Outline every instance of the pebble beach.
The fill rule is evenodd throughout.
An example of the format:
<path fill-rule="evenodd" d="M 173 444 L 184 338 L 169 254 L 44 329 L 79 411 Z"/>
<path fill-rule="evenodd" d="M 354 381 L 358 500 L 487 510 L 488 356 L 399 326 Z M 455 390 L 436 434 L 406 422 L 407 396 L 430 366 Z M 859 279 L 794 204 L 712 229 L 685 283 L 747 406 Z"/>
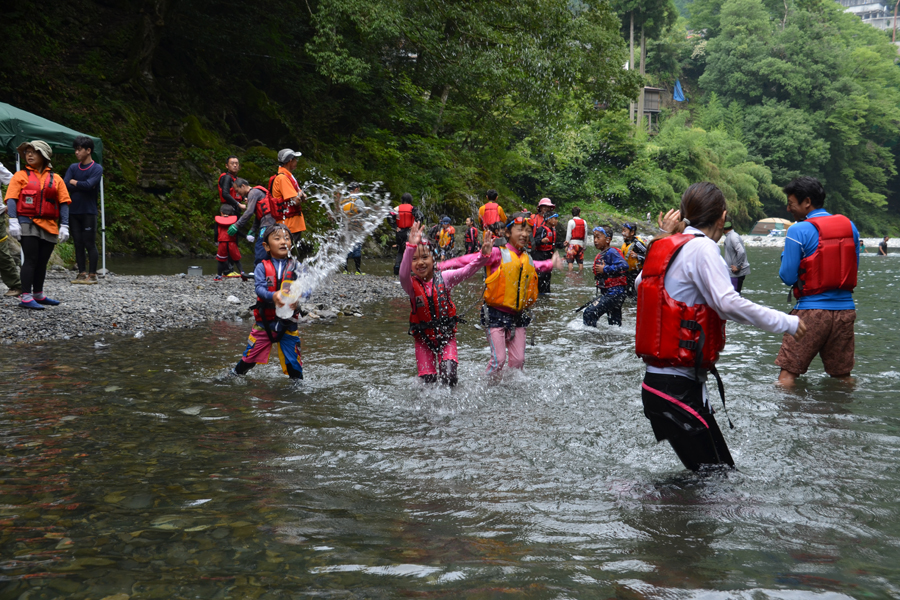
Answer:
<path fill-rule="evenodd" d="M 18 308 L 19 298 L 0 296 L 0 343 L 5 345 L 109 334 L 140 337 L 148 332 L 195 327 L 205 322 L 217 320 L 243 320 L 249 322 L 252 317 L 249 308 L 256 300 L 252 281 L 243 282 L 238 278 L 215 282 L 209 277 L 189 277 L 184 274 L 165 276 L 119 276 L 112 274 L 102 277 L 97 285 L 73 285 L 74 272 L 55 267 L 47 275 L 45 290 L 48 296 L 61 302 L 59 306 L 47 307 L 42 311 Z M 301 305 L 302 322 L 328 321 L 343 318 L 364 318 L 366 305 L 383 299 L 404 296 L 394 277 L 333 275 L 316 289 L 308 302 Z M 0 294 L 7 289 L 0 283 Z"/>

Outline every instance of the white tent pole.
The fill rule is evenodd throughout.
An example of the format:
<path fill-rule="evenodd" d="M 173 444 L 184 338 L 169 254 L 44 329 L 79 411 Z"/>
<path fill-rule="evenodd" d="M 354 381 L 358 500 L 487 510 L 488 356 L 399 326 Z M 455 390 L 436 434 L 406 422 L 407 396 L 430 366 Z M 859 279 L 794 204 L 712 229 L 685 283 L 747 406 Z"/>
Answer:
<path fill-rule="evenodd" d="M 105 232 L 105 207 L 104 184 L 104 176 L 101 176 L 100 187 L 101 211 L 101 229 L 102 251 L 102 267 L 101 274 L 105 275 L 109 274 L 106 268 L 106 255 Z"/>

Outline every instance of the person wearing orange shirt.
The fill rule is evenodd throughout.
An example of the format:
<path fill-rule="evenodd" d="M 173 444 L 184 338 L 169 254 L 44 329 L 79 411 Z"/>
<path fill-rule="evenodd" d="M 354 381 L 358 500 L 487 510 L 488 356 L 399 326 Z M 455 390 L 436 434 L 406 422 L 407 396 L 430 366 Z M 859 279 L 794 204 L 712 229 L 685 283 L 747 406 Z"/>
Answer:
<path fill-rule="evenodd" d="M 498 193 L 495 189 L 489 189 L 486 193 L 486 203 L 479 208 L 479 219 L 481 227 L 486 231 L 492 227 L 494 223 L 500 222 L 505 225 L 507 218 L 503 208 L 497 203 Z"/>
<path fill-rule="evenodd" d="M 46 142 L 38 140 L 21 144 L 17 150 L 26 167 L 15 174 L 5 194 L 10 221 L 8 234 L 20 241 L 24 257 L 21 273 L 22 290 L 19 308 L 43 310 L 45 305 L 59 305 L 59 301 L 47 297 L 43 292 L 47 264 L 57 243 L 66 241 L 69 236 L 69 205 L 71 201 L 65 183 L 61 177 L 53 173 L 51 164 L 52 150 Z"/>
<path fill-rule="evenodd" d="M 302 235 L 306 228 L 305 221 L 301 208 L 301 204 L 307 197 L 300 187 L 293 174 L 301 154 L 290 149 L 282 149 L 278 154 L 279 170 L 270 180 L 269 185 L 270 192 L 275 202 L 275 215 L 277 223 L 283 223 L 291 231 L 292 246 L 298 253 L 302 252 L 301 248 L 306 245 L 302 242 Z"/>

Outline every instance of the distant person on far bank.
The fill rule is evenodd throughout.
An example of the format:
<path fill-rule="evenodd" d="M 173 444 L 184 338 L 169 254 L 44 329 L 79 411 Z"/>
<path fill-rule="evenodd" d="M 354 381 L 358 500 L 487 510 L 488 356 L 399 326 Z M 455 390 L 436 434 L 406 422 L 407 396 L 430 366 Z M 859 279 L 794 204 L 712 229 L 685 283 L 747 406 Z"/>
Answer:
<path fill-rule="evenodd" d="M 93 160 L 94 144 L 90 137 L 77 136 L 72 144 L 78 161 L 69 166 L 64 177 L 72 202 L 69 209 L 71 235 L 75 251 L 75 256 L 78 274 L 71 284 L 98 284 L 97 273 L 98 253 L 96 245 L 97 221 L 97 205 L 100 183 L 103 173 L 103 168 Z"/>
<path fill-rule="evenodd" d="M 413 205 L 413 196 L 409 193 L 404 193 L 401 198 L 401 203 L 396 210 L 396 226 L 395 241 L 397 249 L 397 254 L 395 258 L 394 271 L 394 275 L 399 275 L 400 271 L 400 267 L 405 250 L 410 230 L 414 223 L 424 221 L 424 216 L 418 208 Z"/>
<path fill-rule="evenodd" d="M 750 268 L 745 249 L 743 245 L 741 236 L 734 231 L 732 223 L 729 221 L 724 224 L 725 230 L 724 242 L 725 262 L 729 269 L 731 282 L 736 292 L 740 295 L 745 277 L 750 273 Z"/>
<path fill-rule="evenodd" d="M 474 225 L 474 221 L 471 217 L 467 217 L 465 223 L 465 231 L 464 238 L 465 254 L 471 254 L 477 252 L 480 246 L 479 239 L 479 231 Z"/>
<path fill-rule="evenodd" d="M 887 256 L 888 252 L 888 241 L 890 240 L 890 236 L 884 236 L 882 241 L 878 247 L 878 254 L 882 256 Z"/>
<path fill-rule="evenodd" d="M 493 189 L 488 189 L 485 196 L 486 202 L 479 209 L 479 219 L 482 230 L 489 230 L 495 223 L 500 222 L 505 226 L 507 219 L 506 215 L 503 209 L 497 202 L 498 196 L 498 192 Z"/>
<path fill-rule="evenodd" d="M 221 174 L 218 179 L 218 191 L 221 204 L 228 204 L 233 207 L 235 214 L 245 210 L 246 206 L 240 201 L 244 199 L 236 190 L 234 184 L 240 169 L 239 157 L 231 155 L 226 160 L 226 171 Z"/>
<path fill-rule="evenodd" d="M 282 149 L 278 154 L 279 171 L 270 178 L 268 188 L 274 201 L 274 210 L 276 222 L 283 224 L 291 231 L 292 246 L 298 258 L 304 258 L 308 251 L 302 238 L 306 228 L 305 221 L 301 208 L 301 204 L 307 197 L 299 185 L 293 174 L 301 154 L 290 149 Z"/>
<path fill-rule="evenodd" d="M 251 188 L 248 181 L 239 177 L 235 182 L 235 189 L 246 201 L 246 209 L 236 223 L 229 228 L 228 233 L 234 235 L 246 230 L 251 218 L 255 218 L 254 222 L 246 239 L 249 243 L 254 244 L 254 266 L 266 259 L 267 254 L 262 244 L 265 229 L 275 224 L 275 219 L 272 210 L 272 198 L 264 186 L 256 186 Z"/>
<path fill-rule="evenodd" d="M 6 213 L 6 205 L 0 199 L 0 277 L 5 285 L 9 288 L 3 296 L 16 297 L 21 293 L 21 284 L 19 270 L 18 254 L 13 252 L 8 233 L 9 218 Z M 9 186 L 13 176 L 0 162 L 0 182 L 5 186 Z"/>
<path fill-rule="evenodd" d="M 820 182 L 815 178 L 803 176 L 793 180 L 783 190 L 788 198 L 787 209 L 798 222 L 787 231 L 779 275 L 784 283 L 793 287 L 793 295 L 799 300 L 790 314 L 799 316 L 809 329 L 807 335 L 800 341 L 786 334 L 775 363 L 782 368 L 777 383 L 790 387 L 799 375 L 806 373 L 813 358 L 820 354 L 826 372 L 832 377 L 848 379 L 854 365 L 854 325 L 856 314 L 852 293 L 857 283 L 859 236 L 856 226 L 844 215 L 832 215 L 823 208 L 826 194 Z"/>
<path fill-rule="evenodd" d="M 19 308 L 43 310 L 45 305 L 59 305 L 59 301 L 47 297 L 43 291 L 47 265 L 56 244 L 67 240 L 69 236 L 69 206 L 71 202 L 65 182 L 60 176 L 53 173 L 51 164 L 52 150 L 46 142 L 38 140 L 21 144 L 17 149 L 26 167 L 15 174 L 7 190 L 6 197 L 9 219 L 9 234 L 20 241 L 24 257 L 21 273 L 22 291 Z"/>
<path fill-rule="evenodd" d="M 586 222 L 580 216 L 581 209 L 576 206 L 571 209 L 572 218 L 567 222 L 567 230 L 565 242 L 566 252 L 566 261 L 568 264 L 568 271 L 573 271 L 574 266 L 577 262 L 579 272 L 583 270 L 584 256 L 584 249 L 586 237 Z"/>

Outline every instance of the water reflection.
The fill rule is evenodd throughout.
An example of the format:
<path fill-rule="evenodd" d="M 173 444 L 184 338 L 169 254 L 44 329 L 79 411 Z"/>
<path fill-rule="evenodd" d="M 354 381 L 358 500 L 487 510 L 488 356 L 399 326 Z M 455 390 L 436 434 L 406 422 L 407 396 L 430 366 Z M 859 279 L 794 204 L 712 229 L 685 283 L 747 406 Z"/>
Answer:
<path fill-rule="evenodd" d="M 526 350 L 526 370 L 493 385 L 482 375 L 489 356 L 483 333 L 467 325 L 460 328 L 461 385 L 455 390 L 424 387 L 416 379 L 412 341 L 406 333 L 407 303 L 393 300 L 359 318 L 302 329 L 307 378 L 298 385 L 285 379 L 275 364 L 259 368 L 243 379 L 225 375 L 242 348 L 247 331 L 240 324 L 216 323 L 197 330 L 148 335 L 142 339 L 105 339 L 106 348 L 94 349 L 92 340 L 17 349 L 0 360 L 3 456 L 0 466 L 0 598 L 100 598 L 120 592 L 139 597 L 293 598 L 306 595 L 463 597 L 794 598 L 896 597 L 900 536 L 896 501 L 900 444 L 895 404 L 900 368 L 894 354 L 898 333 L 872 320 L 893 318 L 897 306 L 890 294 L 900 275 L 885 262 L 864 261 L 858 327 L 856 386 L 846 386 L 823 375 L 819 364 L 789 393 L 772 387 L 779 337 L 731 325 L 723 366 L 734 429 L 725 432 L 739 469 L 726 475 L 686 473 L 667 445 L 657 445 L 641 410 L 638 388 L 643 369 L 633 356 L 634 307 L 626 306 L 623 328 L 586 329 L 571 311 L 589 298 L 588 275 L 556 274 L 551 299 L 537 307 L 534 342 Z M 750 248 L 754 270 L 744 290 L 751 299 L 785 307 L 774 274 L 777 251 Z M 469 306 L 480 288 L 474 281 L 455 292 L 459 306 Z"/>

